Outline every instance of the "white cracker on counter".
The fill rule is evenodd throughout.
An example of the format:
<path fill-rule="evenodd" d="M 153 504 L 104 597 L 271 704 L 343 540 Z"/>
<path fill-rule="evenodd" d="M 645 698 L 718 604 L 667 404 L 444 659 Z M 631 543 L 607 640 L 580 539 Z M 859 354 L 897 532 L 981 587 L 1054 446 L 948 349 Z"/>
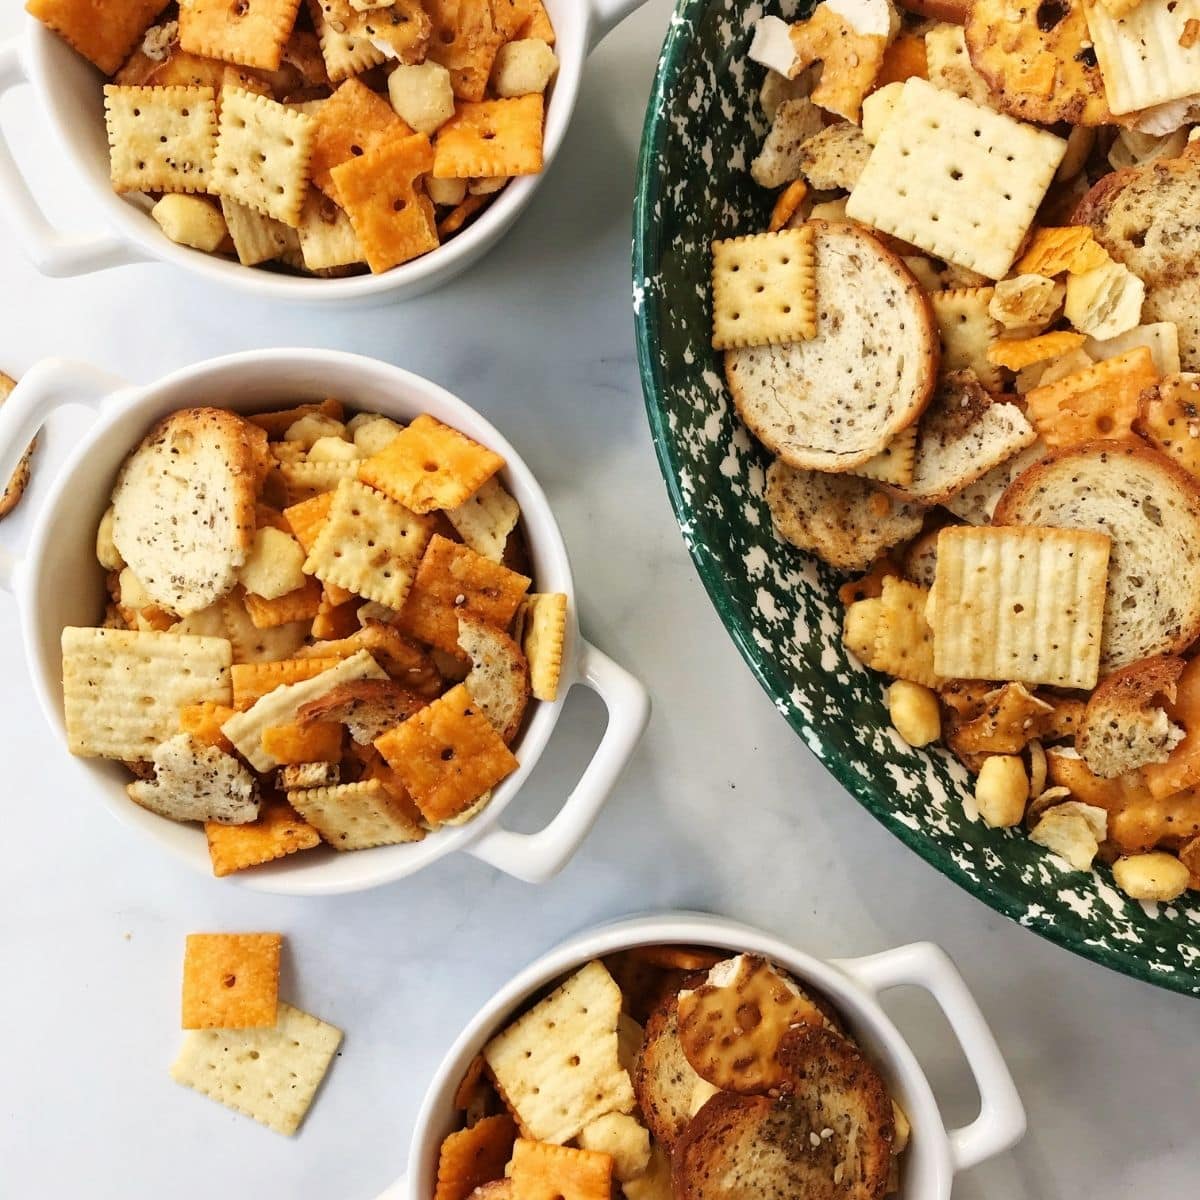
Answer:
<path fill-rule="evenodd" d="M 880 132 L 879 139 L 847 203 L 847 216 L 912 243 L 944 260 L 999 280 L 1009 270 L 1067 148 L 1064 140 L 913 77 L 907 81 L 894 118 Z"/>
<path fill-rule="evenodd" d="M 935 671 L 940 678 L 997 680 L 1091 689 L 1098 679 L 1111 538 L 1106 535 L 1082 530 L 1009 526 L 989 527 L 951 526 L 939 533 L 936 572 L 930 602 Z"/>
<path fill-rule="evenodd" d="M 1134 9 L 1117 18 L 1100 2 L 1085 3 L 1083 7 L 1111 113 L 1118 116 L 1194 95 L 1200 90 L 1200 41 L 1185 47 L 1179 44 L 1189 21 L 1200 20 L 1200 0 L 1142 0 Z"/>
<path fill-rule="evenodd" d="M 343 1038 L 340 1030 L 280 1000 L 275 1025 L 269 1028 L 189 1030 L 170 1072 L 174 1080 L 285 1135 L 293 1135 L 302 1122 Z"/>
<path fill-rule="evenodd" d="M 230 667 L 233 655 L 228 639 L 213 637 L 182 637 L 171 633 L 68 627 L 62 633 L 64 711 L 69 750 L 75 755 L 135 761 L 150 760 L 156 747 L 179 732 L 179 713 L 184 706 L 209 701 L 228 705 L 231 700 Z"/>
<path fill-rule="evenodd" d="M 320 698 L 339 685 L 362 679 L 387 680 L 387 675 L 367 650 L 361 650 L 318 675 L 294 684 L 281 685 L 260 698 L 246 711 L 237 713 L 222 725 L 221 731 L 256 770 L 266 772 L 279 765 L 279 761 L 262 749 L 262 739 L 265 729 L 294 723 L 299 709 L 306 703 Z"/>
<path fill-rule="evenodd" d="M 484 1046 L 483 1055 L 507 1104 L 513 1109 L 524 1136 L 562 1146 L 597 1118 L 611 1112 L 631 1112 L 636 1102 L 629 1074 L 619 1063 L 617 1030 L 623 1001 L 620 990 L 603 964 L 593 960 Z"/>

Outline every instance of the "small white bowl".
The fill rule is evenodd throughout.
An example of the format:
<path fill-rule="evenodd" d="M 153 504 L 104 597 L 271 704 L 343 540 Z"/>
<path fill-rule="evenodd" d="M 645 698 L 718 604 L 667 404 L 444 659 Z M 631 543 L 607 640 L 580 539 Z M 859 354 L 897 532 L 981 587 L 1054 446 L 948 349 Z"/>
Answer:
<path fill-rule="evenodd" d="M 58 143 L 46 152 L 64 155 L 113 230 L 90 236 L 68 235 L 54 229 L 47 221 L 0 132 L 0 205 L 10 216 L 27 254 L 45 275 L 60 277 L 81 275 L 136 262 L 159 260 L 170 262 L 209 280 L 270 300 L 319 305 L 361 305 L 412 298 L 448 282 L 484 255 L 506 232 L 529 203 L 560 148 L 577 101 L 585 59 L 592 48 L 643 0 L 544 0 L 555 26 L 560 70 L 549 95 L 545 129 L 545 165 L 541 174 L 517 179 L 469 227 L 434 252 L 382 274 L 319 280 L 252 268 L 170 242 L 146 210 L 112 192 L 100 73 L 41 23 L 29 17 L 25 37 L 0 47 L 0 95 L 24 82 L 32 84 Z"/>
<path fill-rule="evenodd" d="M 757 953 L 771 959 L 827 997 L 884 1076 L 912 1124 L 911 1142 L 902 1159 L 901 1200 L 949 1200 L 954 1176 L 1013 1146 L 1026 1129 L 1025 1111 L 1010 1074 L 987 1023 L 950 958 L 933 943 L 914 943 L 860 959 L 822 961 L 767 933 L 707 914 L 676 913 L 631 918 L 580 934 L 524 970 L 492 998 L 459 1037 L 439 1067 L 419 1111 L 410 1146 L 408 1172 L 384 1192 L 378 1200 L 425 1200 L 435 1192 L 439 1144 L 456 1125 L 453 1097 L 467 1066 L 521 1005 L 548 984 L 594 958 L 637 946 L 675 943 Z M 948 1020 L 976 1081 L 982 1102 L 979 1116 L 966 1127 L 947 1131 L 928 1081 L 915 1055 L 878 1001 L 879 993 L 898 986 L 917 986 L 928 992 Z"/>
<path fill-rule="evenodd" d="M 87 366 L 50 359 L 32 368 L 0 409 L 0 478 L 8 479 L 23 449 L 53 409 L 79 403 L 96 409 L 94 421 L 57 474 L 41 512 L 36 512 L 24 557 L 0 556 L 0 584 L 15 594 L 29 669 L 42 710 L 63 745 L 63 756 L 86 782 L 85 795 L 99 794 L 114 814 L 202 873 L 212 874 L 205 837 L 198 827 L 171 822 L 139 808 L 125 794 L 126 771 L 118 762 L 70 757 L 66 749 L 62 699 L 60 633 L 66 625 L 94 625 L 103 609 L 106 577 L 95 558 L 95 534 L 120 465 L 157 419 L 184 406 L 213 403 L 244 413 L 334 395 L 351 407 L 407 421 L 426 411 L 500 453 L 508 463 L 501 477 L 521 506 L 537 588 L 568 595 L 568 620 L 559 700 L 536 703 L 514 750 L 521 767 L 497 788 L 492 803 L 469 825 L 437 831 L 418 843 L 340 854 L 324 847 L 229 877 L 253 889 L 283 894 L 320 895 L 362 890 L 407 876 L 459 849 L 527 882 L 543 882 L 562 868 L 585 838 L 647 724 L 650 700 L 639 682 L 581 637 L 577 622 L 578 607 L 566 548 L 543 491 L 511 445 L 478 413 L 436 385 L 384 362 L 326 350 L 278 350 L 245 353 L 196 364 L 143 388 L 130 385 Z M 524 836 L 501 829 L 497 823 L 546 748 L 569 691 L 579 683 L 597 692 L 609 710 L 609 723 L 593 759 L 555 818 L 539 833 Z"/>

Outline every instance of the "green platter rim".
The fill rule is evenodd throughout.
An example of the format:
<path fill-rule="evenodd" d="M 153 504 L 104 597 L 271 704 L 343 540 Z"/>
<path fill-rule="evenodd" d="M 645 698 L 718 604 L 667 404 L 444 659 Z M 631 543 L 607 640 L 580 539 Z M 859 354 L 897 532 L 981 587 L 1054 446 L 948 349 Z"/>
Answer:
<path fill-rule="evenodd" d="M 637 170 L 633 233 L 633 291 L 639 373 L 656 456 L 679 527 L 701 581 L 722 622 L 756 679 L 798 735 L 819 731 L 788 705 L 785 712 L 779 702 L 791 687 L 769 655 L 755 644 L 740 609 L 728 592 L 706 543 L 689 533 L 692 513 L 679 484 L 680 463 L 667 422 L 666 410 L 657 397 L 665 390 L 657 330 L 662 310 L 661 298 L 649 283 L 655 273 L 660 247 L 660 225 L 653 212 L 663 196 L 656 164 L 665 149 L 669 130 L 665 107 L 689 53 L 693 20 L 712 0 L 677 0 L 659 60 L 644 122 Z M 1028 910 L 1002 886 L 974 879 L 956 863 L 949 851 L 899 820 L 870 785 L 851 770 L 844 756 L 836 752 L 815 756 L 857 802 L 906 846 L 976 899 L 1021 926 L 1089 961 L 1160 988 L 1191 996 L 1200 995 L 1200 982 L 1190 981 L 1175 972 L 1159 973 L 1137 956 L 1118 953 L 1091 943 L 1079 926 L 1025 919 Z"/>

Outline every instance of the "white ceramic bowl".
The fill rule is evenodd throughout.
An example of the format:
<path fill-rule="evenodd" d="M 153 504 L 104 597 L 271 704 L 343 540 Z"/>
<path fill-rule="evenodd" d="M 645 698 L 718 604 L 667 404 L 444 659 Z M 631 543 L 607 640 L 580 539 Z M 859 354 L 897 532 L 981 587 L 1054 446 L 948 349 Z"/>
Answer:
<path fill-rule="evenodd" d="M 310 279 L 253 268 L 172 243 L 143 208 L 115 194 L 111 187 L 100 74 L 39 22 L 29 17 L 24 38 L 0 47 L 0 95 L 24 82 L 32 84 L 58 143 L 46 152 L 64 155 L 111 227 L 111 232 L 79 236 L 52 229 L 0 134 L 0 205 L 9 215 L 27 253 L 42 272 L 52 276 L 75 276 L 140 261 L 165 260 L 218 284 L 238 288 L 264 299 L 301 303 L 350 305 L 409 299 L 444 284 L 475 262 L 505 234 L 529 202 L 560 148 L 576 104 L 585 58 L 605 34 L 645 0 L 545 0 L 556 29 L 560 70 L 549 97 L 545 130 L 545 168 L 541 174 L 515 180 L 467 229 L 430 254 L 382 274 L 335 279 Z"/>
<path fill-rule="evenodd" d="M 82 404 L 95 409 L 94 420 L 57 475 L 42 509 L 35 514 L 24 557 L 4 556 L 0 582 L 16 596 L 29 669 L 43 712 L 63 745 L 63 758 L 80 773 L 86 797 L 98 795 L 119 818 L 198 870 L 211 875 L 205 837 L 199 828 L 162 819 L 129 802 L 123 787 L 129 777 L 120 763 L 71 757 L 66 750 L 62 703 L 60 633 L 65 625 L 94 625 L 103 609 L 105 580 L 94 554 L 95 533 L 121 462 L 157 419 L 182 406 L 217 403 L 239 411 L 254 411 L 334 395 L 350 406 L 407 421 L 426 411 L 500 453 L 508 463 L 501 477 L 521 506 L 538 589 L 566 593 L 570 603 L 559 700 L 537 703 L 514 749 L 521 767 L 498 787 L 489 808 L 467 826 L 439 831 L 418 843 L 342 854 L 323 848 L 229 877 L 257 890 L 296 895 L 317 895 L 362 890 L 406 876 L 459 849 L 530 883 L 544 881 L 562 868 L 582 842 L 644 730 L 650 708 L 646 691 L 635 679 L 581 637 L 577 623 L 578 607 L 565 545 L 542 490 L 513 447 L 479 413 L 434 384 L 383 362 L 325 350 L 274 350 L 215 359 L 182 370 L 146 387 L 133 386 L 85 366 L 50 359 L 31 369 L 0 410 L 0 478 L 7 480 L 22 450 L 53 408 Z M 569 691 L 579 683 L 597 692 L 609 710 L 609 722 L 593 759 L 551 823 L 539 833 L 524 836 L 501 829 L 499 820 L 546 748 Z"/>
<path fill-rule="evenodd" d="M 541 988 L 593 958 L 636 946 L 676 943 L 758 953 L 772 959 L 828 998 L 881 1071 L 912 1124 L 912 1140 L 902 1159 L 901 1200 L 949 1200 L 954 1175 L 1008 1149 L 1024 1135 L 1026 1114 L 1007 1066 L 979 1008 L 949 957 L 933 943 L 916 943 L 860 959 L 822 961 L 767 933 L 707 914 L 679 913 L 638 917 L 606 925 L 577 936 L 528 967 L 494 996 L 458 1038 L 439 1068 L 421 1106 L 411 1141 L 408 1172 L 385 1191 L 378 1200 L 426 1200 L 434 1194 L 440 1141 L 455 1127 L 454 1093 L 469 1063 L 518 1008 Z M 928 992 L 947 1018 L 974 1076 L 981 1098 L 980 1116 L 963 1128 L 947 1130 L 928 1081 L 915 1055 L 879 1004 L 878 994 L 898 986 L 916 986 Z"/>

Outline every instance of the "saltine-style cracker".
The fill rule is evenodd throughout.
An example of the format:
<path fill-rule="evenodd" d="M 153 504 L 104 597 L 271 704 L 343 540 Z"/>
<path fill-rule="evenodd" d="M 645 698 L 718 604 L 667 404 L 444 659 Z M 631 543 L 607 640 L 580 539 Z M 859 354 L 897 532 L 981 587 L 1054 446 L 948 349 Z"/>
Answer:
<path fill-rule="evenodd" d="M 885 126 L 847 203 L 847 215 L 909 242 L 945 260 L 997 279 L 1007 274 L 1067 148 L 1064 140 L 940 89 L 917 77 L 907 80 L 894 119 Z"/>
<path fill-rule="evenodd" d="M 1085 689 L 1095 686 L 1099 672 L 1110 541 L 1106 535 L 1089 531 L 1023 527 L 948 527 L 939 534 L 937 571 L 931 597 L 935 671 L 941 678 L 1000 680 Z"/>
<path fill-rule="evenodd" d="M 713 347 L 718 350 L 780 343 L 810 338 L 816 335 L 816 288 L 814 227 L 807 225 L 778 232 L 715 241 L 712 247 Z"/>

